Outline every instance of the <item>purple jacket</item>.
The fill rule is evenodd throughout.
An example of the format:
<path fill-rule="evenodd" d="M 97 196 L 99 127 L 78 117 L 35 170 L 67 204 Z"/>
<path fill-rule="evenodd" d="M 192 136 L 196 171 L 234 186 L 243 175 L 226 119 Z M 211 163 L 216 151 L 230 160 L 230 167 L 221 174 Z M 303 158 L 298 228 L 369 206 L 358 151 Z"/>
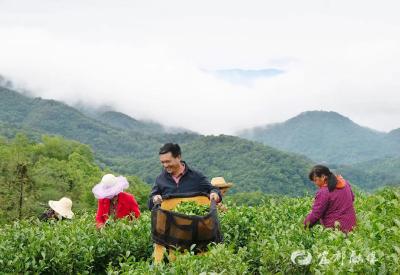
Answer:
<path fill-rule="evenodd" d="M 336 189 L 330 193 L 327 187 L 322 187 L 317 191 L 311 213 L 306 218 L 304 222 L 305 227 L 309 223 L 310 227 L 317 223 L 319 219 L 322 225 L 326 227 L 334 227 L 337 220 L 340 224 L 340 229 L 344 232 L 350 232 L 356 223 L 356 217 L 354 207 L 353 205 L 354 197 L 350 184 L 346 181 L 345 187 L 341 189 Z"/>

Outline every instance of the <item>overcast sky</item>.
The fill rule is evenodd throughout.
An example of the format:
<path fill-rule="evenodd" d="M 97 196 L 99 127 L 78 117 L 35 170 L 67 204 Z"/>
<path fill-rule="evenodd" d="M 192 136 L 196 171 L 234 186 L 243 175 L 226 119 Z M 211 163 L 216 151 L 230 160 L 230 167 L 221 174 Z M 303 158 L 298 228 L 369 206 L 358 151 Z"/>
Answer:
<path fill-rule="evenodd" d="M 276 122 L 281 122 L 307 110 L 337 111 L 364 126 L 383 131 L 400 127 L 400 1 L 336 0 L 224 1 L 213 0 L 191 1 L 158 1 L 40 0 L 0 0 L 0 73 L 37 96 L 65 101 L 70 104 L 82 103 L 95 106 L 109 105 L 138 119 L 151 119 L 169 126 L 180 126 L 206 134 L 232 133 L 236 130 Z M 244 85 L 212 73 L 234 69 L 239 69 L 254 72 L 267 69 L 280 70 L 279 74 L 248 79 Z"/>

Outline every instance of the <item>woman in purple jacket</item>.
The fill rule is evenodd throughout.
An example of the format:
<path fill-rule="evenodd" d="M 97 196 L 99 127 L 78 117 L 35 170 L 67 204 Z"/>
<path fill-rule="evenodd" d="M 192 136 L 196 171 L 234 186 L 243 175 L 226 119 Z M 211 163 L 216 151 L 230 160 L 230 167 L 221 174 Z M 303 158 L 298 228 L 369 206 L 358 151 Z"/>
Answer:
<path fill-rule="evenodd" d="M 350 184 L 342 176 L 333 174 L 329 169 L 330 168 L 320 165 L 315 165 L 309 173 L 309 179 L 314 182 L 319 189 L 317 190 L 311 213 L 309 213 L 304 221 L 305 227 L 311 227 L 319 221 L 325 227 L 335 227 L 339 225 L 340 230 L 347 233 L 352 230 L 356 223 L 356 217 L 353 204 L 354 200 L 354 196 Z"/>

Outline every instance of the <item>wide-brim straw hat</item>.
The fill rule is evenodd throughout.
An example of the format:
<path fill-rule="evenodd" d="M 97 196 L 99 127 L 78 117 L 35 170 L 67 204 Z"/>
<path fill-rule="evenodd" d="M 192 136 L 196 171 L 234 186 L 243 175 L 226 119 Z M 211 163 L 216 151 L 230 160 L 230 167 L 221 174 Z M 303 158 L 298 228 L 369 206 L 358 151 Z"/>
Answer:
<path fill-rule="evenodd" d="M 63 217 L 70 219 L 72 219 L 74 215 L 74 214 L 71 210 L 72 206 L 72 202 L 71 199 L 64 197 L 59 200 L 60 201 L 55 201 L 51 200 L 48 202 L 49 206 L 57 213 Z"/>
<path fill-rule="evenodd" d="M 118 194 L 129 187 L 129 184 L 126 178 L 122 176 L 115 177 L 115 176 L 111 174 L 107 174 L 105 175 L 104 175 L 100 183 L 99 183 L 93 187 L 92 191 L 94 195 L 97 199 L 101 199 L 106 198 L 111 199 Z"/>
<path fill-rule="evenodd" d="M 233 183 L 227 183 L 223 177 L 215 177 L 211 179 L 211 184 L 216 187 L 221 188 L 229 188 L 233 186 Z"/>

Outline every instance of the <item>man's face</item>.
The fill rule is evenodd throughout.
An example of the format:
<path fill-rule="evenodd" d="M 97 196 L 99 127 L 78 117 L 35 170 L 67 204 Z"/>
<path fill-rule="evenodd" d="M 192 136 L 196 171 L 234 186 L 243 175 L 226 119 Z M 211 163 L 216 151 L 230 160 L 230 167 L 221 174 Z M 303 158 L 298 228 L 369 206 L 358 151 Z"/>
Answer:
<path fill-rule="evenodd" d="M 181 157 L 180 156 L 174 157 L 173 156 L 171 152 L 170 152 L 163 154 L 159 155 L 160 161 L 163 166 L 164 169 L 169 173 L 175 174 L 176 173 L 179 171 L 181 161 Z"/>

